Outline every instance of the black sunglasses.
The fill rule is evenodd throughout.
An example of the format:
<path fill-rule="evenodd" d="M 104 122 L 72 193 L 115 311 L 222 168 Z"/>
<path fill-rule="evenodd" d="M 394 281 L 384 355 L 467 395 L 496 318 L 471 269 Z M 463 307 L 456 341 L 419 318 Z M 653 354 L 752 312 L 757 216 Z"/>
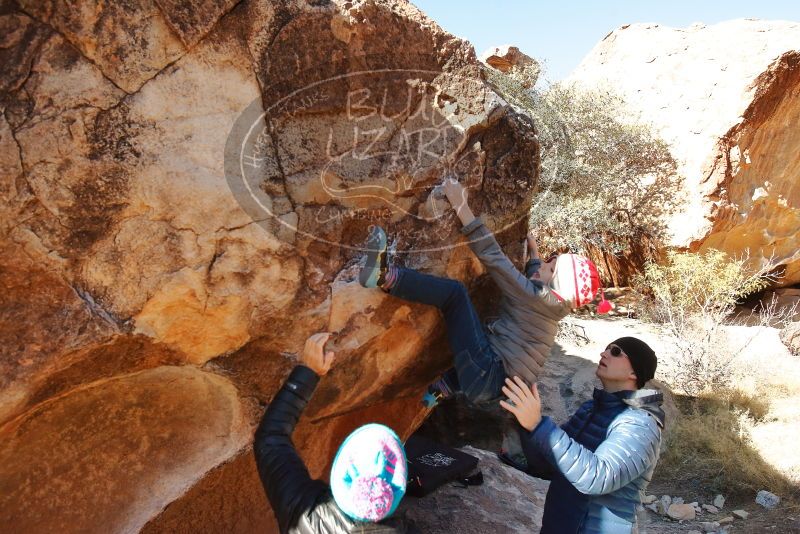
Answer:
<path fill-rule="evenodd" d="M 615 345 L 610 345 L 606 347 L 606 351 L 610 352 L 612 356 L 617 357 L 621 356 L 623 353 L 622 349 Z"/>

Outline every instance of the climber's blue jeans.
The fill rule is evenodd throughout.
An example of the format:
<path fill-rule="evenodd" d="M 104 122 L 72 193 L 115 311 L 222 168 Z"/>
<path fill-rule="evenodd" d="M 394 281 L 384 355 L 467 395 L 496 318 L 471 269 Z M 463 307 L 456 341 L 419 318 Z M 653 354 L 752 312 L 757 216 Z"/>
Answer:
<path fill-rule="evenodd" d="M 444 317 L 449 345 L 454 355 L 454 368 L 447 371 L 444 376 L 449 385 L 455 390 L 462 391 L 470 402 L 479 403 L 496 399 L 503 395 L 501 391 L 506 375 L 501 359 L 491 347 L 487 335 L 469 296 L 466 287 L 460 281 L 424 274 L 410 269 L 398 268 L 398 277 L 389 292 L 393 296 L 415 302 L 436 306 L 442 313 Z"/>

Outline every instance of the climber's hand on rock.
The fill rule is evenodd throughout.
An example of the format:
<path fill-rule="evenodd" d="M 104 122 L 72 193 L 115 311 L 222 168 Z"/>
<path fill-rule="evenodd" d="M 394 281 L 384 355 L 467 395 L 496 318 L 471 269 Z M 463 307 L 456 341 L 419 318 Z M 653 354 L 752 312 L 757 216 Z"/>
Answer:
<path fill-rule="evenodd" d="M 303 352 L 300 359 L 300 363 L 308 367 L 318 375 L 322 376 L 326 374 L 332 365 L 335 358 L 334 352 L 324 350 L 325 344 L 328 340 L 331 334 L 326 332 L 322 332 L 311 335 L 306 341 Z"/>
<path fill-rule="evenodd" d="M 461 183 L 460 184 L 454 176 L 449 176 L 444 179 L 442 188 L 447 198 L 463 225 L 467 225 L 473 221 L 475 217 L 469 207 L 467 200 L 467 192 Z"/>
<path fill-rule="evenodd" d="M 462 184 L 458 182 L 456 178 L 452 176 L 447 176 L 442 185 L 442 189 L 451 205 L 457 210 L 463 205 L 467 203 L 467 193 Z"/>
<path fill-rule="evenodd" d="M 453 207 L 457 208 L 467 201 L 467 196 L 466 191 L 461 183 L 453 176 L 449 176 L 444 179 L 442 186 L 443 191 Z"/>
<path fill-rule="evenodd" d="M 522 427 L 531 432 L 541 421 L 541 402 L 536 383 L 529 388 L 522 379 L 515 375 L 513 379 L 507 378 L 505 381 L 506 385 L 502 389 L 503 393 L 507 396 L 510 402 L 504 401 L 500 401 L 500 406 L 512 413 L 516 418 Z"/>
<path fill-rule="evenodd" d="M 539 258 L 540 256 L 537 242 L 539 233 L 539 229 L 533 229 L 529 231 L 526 240 L 526 252 L 527 252 L 525 260 L 530 259 Z"/>

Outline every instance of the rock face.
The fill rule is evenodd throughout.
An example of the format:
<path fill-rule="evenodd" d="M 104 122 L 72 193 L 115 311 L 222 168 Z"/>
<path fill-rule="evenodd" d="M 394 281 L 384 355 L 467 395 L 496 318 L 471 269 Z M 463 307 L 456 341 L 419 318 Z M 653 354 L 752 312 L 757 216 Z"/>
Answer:
<path fill-rule="evenodd" d="M 800 356 L 800 321 L 796 321 L 789 324 L 780 331 L 780 339 L 793 355 Z"/>
<path fill-rule="evenodd" d="M 516 68 L 520 69 L 527 68 L 538 68 L 538 64 L 534 59 L 520 51 L 517 47 L 509 45 L 503 45 L 495 47 L 490 47 L 481 54 L 480 60 L 486 64 L 504 73 L 508 73 Z"/>
<path fill-rule="evenodd" d="M 264 532 L 275 528 L 249 449 L 254 426 L 311 332 L 331 330 L 338 363 L 321 384 L 294 436 L 313 476 L 324 476 L 340 440 L 361 423 L 382 421 L 407 436 L 420 421 L 419 396 L 425 384 L 451 362 L 437 311 L 359 287 L 356 277 L 369 224 L 381 223 L 390 232 L 399 263 L 468 280 L 480 275 L 480 266 L 461 240 L 456 219 L 431 192 L 446 171 L 458 174 L 470 188 L 470 201 L 513 255 L 538 173 L 538 146 L 532 125 L 509 109 L 484 84 L 473 48 L 443 31 L 409 3 L 396 0 L 329 2 L 197 0 L 192 2 L 156 0 L 78 6 L 59 1 L 0 1 L 0 289 L 0 522 L 11 531 L 152 532 Z"/>
<path fill-rule="evenodd" d="M 766 265 L 770 258 L 787 269 L 781 285 L 800 283 L 800 249 L 797 235 L 800 228 L 800 193 L 797 177 L 800 172 L 800 140 L 795 125 L 800 114 L 800 24 L 746 19 L 706 26 L 699 24 L 681 30 L 652 24 L 634 24 L 617 29 L 599 42 L 568 80 L 589 86 L 603 86 L 619 92 L 631 106 L 632 117 L 652 123 L 669 143 L 686 179 L 687 206 L 670 223 L 675 245 L 697 249 L 716 248 L 740 256 L 748 250 L 754 267 Z"/>
<path fill-rule="evenodd" d="M 198 480 L 205 472 L 234 455 L 249 436 L 250 429 L 233 385 L 227 379 L 192 367 L 163 366 L 154 369 L 94 382 L 55 400 L 38 405 L 4 429 L 5 438 L 0 453 L 3 469 L 3 499 L 12 507 L 3 514 L 11 516 L 12 530 L 21 532 L 74 531 L 77 524 L 115 532 L 135 531 Z M 143 491 L 147 488 L 159 488 L 155 491 Z"/>

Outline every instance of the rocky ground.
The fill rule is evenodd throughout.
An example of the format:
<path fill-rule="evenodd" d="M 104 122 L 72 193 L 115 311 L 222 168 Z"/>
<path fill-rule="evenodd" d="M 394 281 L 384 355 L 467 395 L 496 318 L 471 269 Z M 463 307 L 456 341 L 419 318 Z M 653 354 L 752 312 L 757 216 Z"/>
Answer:
<path fill-rule="evenodd" d="M 493 452 L 466 446 L 461 449 L 479 458 L 479 468 L 484 476 L 484 485 L 465 487 L 456 483 L 446 485 L 424 498 L 407 497 L 397 512 L 412 520 L 422 532 L 434 532 L 466 534 L 536 532 L 541 528 L 542 511 L 549 482 L 529 476 L 498 461 Z M 728 502 L 724 496 L 712 496 L 695 500 L 700 511 L 691 506 L 695 519 L 685 520 L 671 519 L 665 515 L 645 509 L 640 510 L 640 533 L 645 534 L 669 534 L 681 532 L 717 532 L 738 533 L 770 532 L 781 533 L 800 532 L 798 516 L 779 508 L 768 510 L 753 502 Z M 679 488 L 671 487 L 668 481 L 654 481 L 650 489 L 659 495 L 647 495 L 654 500 L 653 506 L 668 500 L 673 504 L 672 513 L 676 516 L 692 503 L 681 497 L 660 493 L 669 489 L 679 492 Z"/>
<path fill-rule="evenodd" d="M 691 503 L 697 503 L 700 511 L 695 510 L 695 518 L 683 520 L 674 519 L 648 508 L 640 517 L 642 521 L 641 533 L 668 534 L 679 532 L 704 532 L 751 533 L 760 532 L 793 533 L 800 532 L 800 513 L 795 509 L 779 505 L 772 509 L 767 509 L 752 500 L 737 499 L 728 501 L 723 499 L 724 505 L 716 508 L 713 503 L 717 496 L 710 493 L 693 494 L 667 480 L 655 479 L 649 489 L 651 498 L 656 499 L 655 504 L 666 496 L 665 502 L 677 498 L 689 503 L 688 499 L 692 499 Z M 676 515 L 681 510 L 674 509 Z M 678 497 L 678 495 L 687 495 L 687 497 Z"/>
<path fill-rule="evenodd" d="M 462 450 L 479 458 L 479 468 L 484 476 L 484 483 L 479 486 L 464 487 L 454 483 L 445 486 L 423 498 L 406 497 L 398 512 L 406 514 L 422 532 L 450 532 L 464 534 L 483 534 L 488 532 L 521 533 L 538 532 L 541 526 L 542 511 L 549 482 L 531 477 L 500 462 L 494 453 L 468 446 Z"/>

